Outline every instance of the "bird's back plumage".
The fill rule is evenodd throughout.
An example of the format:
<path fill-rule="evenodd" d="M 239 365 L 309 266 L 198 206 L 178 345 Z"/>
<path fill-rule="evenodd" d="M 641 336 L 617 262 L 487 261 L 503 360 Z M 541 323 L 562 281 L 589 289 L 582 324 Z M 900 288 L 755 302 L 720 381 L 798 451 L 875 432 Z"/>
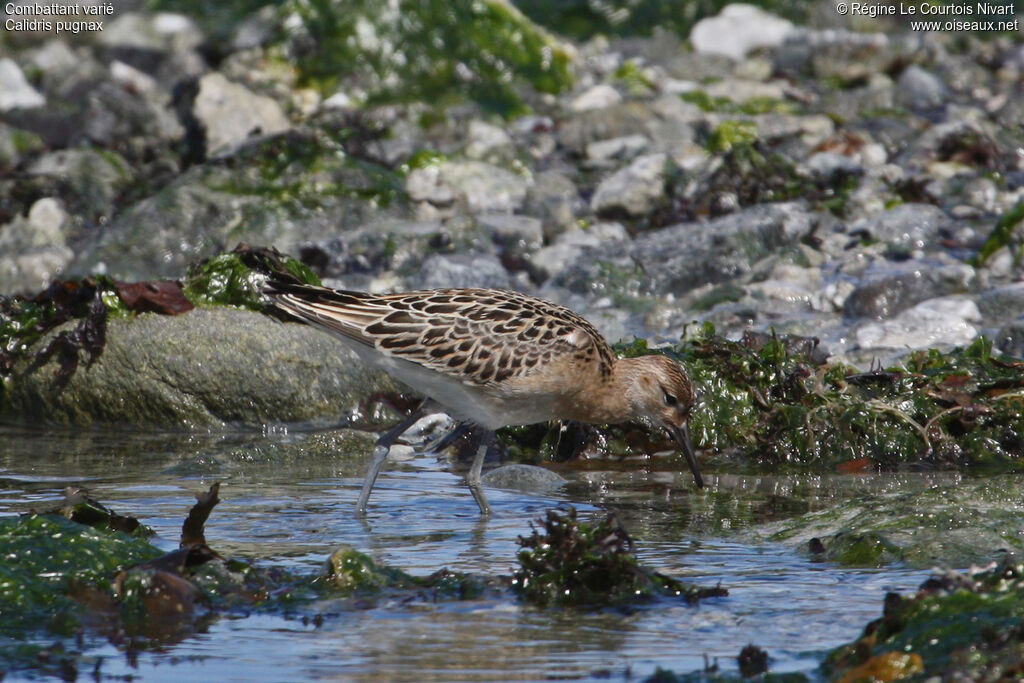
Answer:
<path fill-rule="evenodd" d="M 442 289 L 378 295 L 287 283 L 269 283 L 265 290 L 275 305 L 291 314 L 387 356 L 415 363 L 473 386 L 485 387 L 538 374 L 555 363 L 595 365 L 603 377 L 609 375 L 615 358 L 609 345 L 589 322 L 563 307 L 512 291 L 481 289 Z"/>

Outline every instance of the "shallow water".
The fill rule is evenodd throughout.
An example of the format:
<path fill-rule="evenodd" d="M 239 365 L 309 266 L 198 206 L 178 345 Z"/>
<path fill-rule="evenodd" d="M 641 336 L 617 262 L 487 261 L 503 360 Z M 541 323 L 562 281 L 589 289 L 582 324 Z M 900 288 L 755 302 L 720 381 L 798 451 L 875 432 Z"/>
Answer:
<path fill-rule="evenodd" d="M 736 530 L 827 505 L 866 487 L 915 485 L 910 474 L 898 483 L 861 477 L 709 477 L 709 492 L 694 493 L 689 474 L 675 474 L 675 463 L 665 459 L 585 464 L 561 470 L 571 484 L 552 495 L 488 488 L 495 517 L 483 523 L 463 481 L 434 456 L 416 455 L 390 463 L 376 485 L 365 525 L 352 515 L 370 440 L 344 431 L 187 434 L 69 431 L 0 427 L 0 516 L 51 507 L 62 499 L 64 486 L 82 486 L 117 513 L 135 516 L 158 532 L 158 546 L 173 549 L 194 494 L 221 480 L 221 500 L 206 525 L 207 543 L 224 556 L 313 573 L 338 545 L 349 544 L 411 574 L 427 575 L 442 567 L 493 576 L 514 572 L 518 536 L 530 533 L 530 522 L 559 504 L 575 504 L 583 518 L 606 507 L 616 510 L 634 537 L 640 560 L 668 574 L 703 585 L 723 584 L 730 596 L 704 600 L 695 606 L 658 601 L 631 609 L 586 612 L 526 607 L 506 596 L 437 603 L 386 600 L 357 605 L 339 598 L 304 607 L 301 615 L 235 614 L 214 620 L 198 633 L 160 650 L 127 654 L 96 636 L 87 654 L 103 657 L 101 676 L 135 676 L 147 680 L 279 681 L 308 679 L 421 681 L 640 680 L 659 667 L 682 673 L 701 670 L 709 660 L 725 671 L 736 671 L 735 656 L 751 642 L 769 652 L 772 672 L 815 671 L 822 652 L 855 638 L 868 620 L 879 616 L 886 591 L 913 591 L 928 573 L 897 568 L 880 570 L 846 569 L 814 562 L 789 544 L 745 544 Z"/>

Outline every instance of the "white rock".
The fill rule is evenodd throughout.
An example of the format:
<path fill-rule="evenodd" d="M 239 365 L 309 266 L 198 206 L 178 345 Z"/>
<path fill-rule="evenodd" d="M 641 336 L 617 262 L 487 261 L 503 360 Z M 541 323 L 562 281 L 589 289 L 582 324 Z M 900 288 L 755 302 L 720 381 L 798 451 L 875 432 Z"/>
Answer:
<path fill-rule="evenodd" d="M 649 145 L 649 141 L 644 135 L 630 135 L 621 137 L 592 142 L 586 145 L 586 154 L 589 162 L 598 164 L 616 159 L 625 159 L 630 158 L 643 151 Z"/>
<path fill-rule="evenodd" d="M 888 154 L 884 145 L 877 143 L 868 143 L 863 146 L 856 155 L 865 167 L 881 169 L 888 162 Z"/>
<path fill-rule="evenodd" d="M 338 91 L 323 101 L 321 106 L 326 109 L 332 109 L 347 110 L 353 108 L 355 104 L 352 98 L 344 92 Z"/>
<path fill-rule="evenodd" d="M 156 80 L 147 74 L 121 61 L 115 60 L 110 63 L 110 72 L 113 79 L 121 85 L 127 86 L 136 92 L 147 94 L 152 93 L 157 89 L 157 84 Z"/>
<path fill-rule="evenodd" d="M 73 67 L 78 63 L 80 59 L 63 40 L 55 39 L 28 54 L 32 64 L 44 72 L 50 72 Z"/>
<path fill-rule="evenodd" d="M 586 230 L 575 229 L 560 234 L 553 244 L 534 251 L 529 257 L 530 263 L 534 273 L 544 279 L 550 278 L 571 265 L 581 257 L 588 248 L 596 248 L 611 242 L 626 242 L 629 238 L 628 233 L 623 225 L 613 222 L 600 222 L 592 225 Z"/>
<path fill-rule="evenodd" d="M 598 213 L 609 211 L 622 210 L 631 215 L 639 216 L 648 212 L 664 194 L 666 154 L 658 153 L 639 157 L 627 167 L 621 169 L 602 181 L 597 188 L 591 202 L 592 209 Z"/>
<path fill-rule="evenodd" d="M 155 14 L 152 20 L 154 30 L 163 35 L 173 35 L 196 31 L 195 23 L 188 17 L 182 14 L 164 12 Z"/>
<path fill-rule="evenodd" d="M 9 58 L 2 58 L 0 62 L 0 111 L 7 111 L 17 109 L 28 109 L 43 106 L 46 102 L 45 98 L 29 84 L 18 64 Z"/>
<path fill-rule="evenodd" d="M 494 165 L 478 161 L 445 162 L 447 163 L 413 170 L 406 178 L 406 190 L 412 200 L 438 206 L 447 206 L 457 199 L 463 200 L 471 213 L 512 212 L 523 205 L 531 180 Z"/>
<path fill-rule="evenodd" d="M 51 197 L 44 197 L 33 203 L 28 212 L 28 223 L 35 232 L 40 246 L 47 246 L 55 244 L 63 244 L 65 240 L 64 229 L 70 217 L 63 207 L 62 203 L 59 199 Z"/>
<path fill-rule="evenodd" d="M 472 159 L 482 159 L 493 153 L 511 149 L 512 140 L 505 130 L 497 126 L 478 120 L 472 120 L 469 125 L 468 134 L 469 142 L 466 149 L 466 155 Z"/>
<path fill-rule="evenodd" d="M 49 247 L 42 247 L 11 255 L 0 252 L 0 292 L 12 293 L 34 294 L 48 285 L 56 277 L 60 276 L 74 257 L 74 252 L 66 246 L 58 245 Z"/>
<path fill-rule="evenodd" d="M 912 349 L 966 345 L 980 334 L 974 324 L 981 321 L 980 311 L 973 300 L 960 296 L 930 298 L 889 320 L 866 324 L 855 331 L 856 342 L 861 348 Z"/>
<path fill-rule="evenodd" d="M 290 123 L 278 103 L 271 98 L 255 94 L 243 86 L 230 81 L 220 73 L 214 72 L 201 77 L 199 84 L 199 91 L 193 105 L 193 114 L 205 129 L 207 150 L 212 153 L 242 141 L 254 133 L 269 134 L 285 131 L 290 127 Z"/>
<path fill-rule="evenodd" d="M 418 202 L 429 202 L 436 205 L 449 205 L 455 200 L 455 194 L 452 188 L 446 185 L 441 178 L 440 168 L 434 165 L 424 167 L 411 170 L 406 177 L 405 189 L 411 200 Z"/>
<path fill-rule="evenodd" d="M 592 87 L 578 96 L 571 102 L 570 107 L 574 112 L 579 112 L 610 107 L 622 101 L 622 97 L 615 88 L 605 84 L 600 84 Z"/>
<path fill-rule="evenodd" d="M 739 60 L 743 59 L 750 51 L 763 47 L 774 47 L 780 45 L 787 36 L 795 30 L 791 23 L 752 5 L 739 3 L 726 6 L 717 16 L 703 19 L 695 24 L 690 35 L 690 42 L 696 52 L 723 55 Z"/>

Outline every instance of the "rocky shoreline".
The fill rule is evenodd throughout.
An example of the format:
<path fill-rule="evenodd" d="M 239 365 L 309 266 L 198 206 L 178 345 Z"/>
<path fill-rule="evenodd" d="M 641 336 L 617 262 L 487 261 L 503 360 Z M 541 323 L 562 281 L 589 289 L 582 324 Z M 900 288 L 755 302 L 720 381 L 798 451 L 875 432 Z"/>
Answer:
<path fill-rule="evenodd" d="M 332 93 L 316 91 L 286 59 L 298 33 L 276 30 L 295 16 L 261 11 L 230 26 L 231 37 L 210 61 L 212 36 L 183 14 L 121 10 L 102 32 L 69 39 L 10 32 L 0 82 L 0 292 L 33 293 L 52 281 L 103 272 L 120 279 L 180 278 L 188 265 L 237 243 L 272 244 L 303 259 L 334 285 L 379 291 L 448 286 L 504 287 L 523 290 L 572 307 L 591 318 L 609 338 L 678 339 L 687 323 L 709 321 L 733 337 L 748 329 L 817 336 L 833 358 L 863 366 L 894 361 L 911 349 L 965 345 L 985 334 L 1005 353 L 1024 355 L 1024 286 L 1013 225 L 979 258 L 998 221 L 1024 202 L 1024 173 L 1021 169 L 1024 52 L 1011 36 L 912 32 L 882 23 L 855 32 L 816 12 L 816 27 L 799 26 L 751 7 L 733 6 L 693 27 L 688 43 L 670 33 L 569 44 L 522 19 L 538 44 L 571 58 L 574 80 L 557 95 L 514 81 L 530 113 L 505 121 L 471 98 L 441 110 L 422 102 L 376 104 L 353 75 Z"/>

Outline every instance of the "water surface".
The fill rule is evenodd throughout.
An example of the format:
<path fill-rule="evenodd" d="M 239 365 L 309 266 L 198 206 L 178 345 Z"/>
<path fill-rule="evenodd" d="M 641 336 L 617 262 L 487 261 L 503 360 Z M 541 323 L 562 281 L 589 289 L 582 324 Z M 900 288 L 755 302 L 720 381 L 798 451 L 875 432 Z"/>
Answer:
<path fill-rule="evenodd" d="M 62 499 L 65 486 L 81 486 L 120 514 L 133 515 L 158 532 L 157 545 L 173 550 L 194 494 L 221 480 L 221 499 L 205 527 L 208 544 L 225 556 L 301 572 L 316 573 L 338 545 L 349 544 L 392 566 L 423 577 L 442 567 L 489 576 L 510 575 L 516 568 L 517 536 L 530 534 L 530 524 L 552 507 L 573 503 L 584 518 L 613 508 L 633 535 L 642 561 L 664 572 L 703 585 L 723 584 L 730 595 L 689 605 L 662 600 L 632 608 L 591 612 L 527 607 L 507 596 L 438 603 L 388 599 L 357 604 L 342 598 L 322 600 L 293 614 L 233 614 L 213 619 L 197 633 L 157 651 L 126 653 L 96 636 L 86 640 L 89 655 L 102 657 L 101 677 L 137 676 L 144 680 L 282 681 L 303 679 L 429 681 L 638 680 L 661 668 L 690 673 L 716 661 L 723 671 L 736 671 L 735 656 L 750 642 L 770 652 L 772 670 L 814 673 L 822 652 L 855 638 L 868 620 L 879 616 L 886 591 L 913 591 L 927 573 L 902 569 L 845 569 L 814 561 L 792 545 L 745 543 L 736 530 L 813 509 L 877 485 L 929 485 L 906 474 L 899 482 L 850 477 L 709 476 L 709 491 L 695 492 L 688 472 L 678 473 L 670 458 L 595 462 L 560 469 L 571 483 L 560 491 L 542 494 L 488 488 L 494 518 L 482 522 L 468 488 L 438 457 L 409 453 L 390 464 L 377 482 L 366 523 L 352 514 L 372 439 L 340 430 L 301 432 L 283 430 L 193 433 L 71 431 L 0 427 L 0 516 L 51 507 Z"/>

